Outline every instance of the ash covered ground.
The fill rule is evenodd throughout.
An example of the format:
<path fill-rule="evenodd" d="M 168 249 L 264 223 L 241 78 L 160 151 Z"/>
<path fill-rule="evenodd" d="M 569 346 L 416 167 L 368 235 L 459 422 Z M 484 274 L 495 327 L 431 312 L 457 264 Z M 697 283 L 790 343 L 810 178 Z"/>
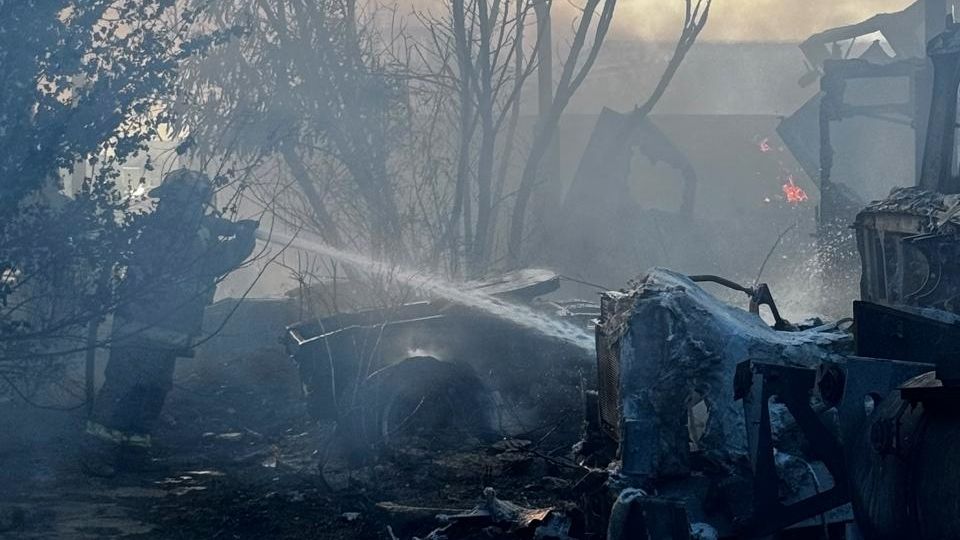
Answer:
<path fill-rule="evenodd" d="M 526 507 L 554 506 L 577 502 L 571 487 L 585 478 L 584 470 L 569 461 L 570 448 L 579 435 L 580 412 L 576 403 L 558 404 L 555 415 L 523 436 L 483 442 L 451 432 L 409 437 L 368 463 L 352 463 L 340 448 L 334 426 L 310 421 L 305 413 L 295 365 L 280 351 L 226 361 L 199 358 L 183 362 L 156 434 L 156 470 L 126 473 L 112 479 L 95 479 L 81 473 L 75 452 L 82 419 L 25 405 L 4 407 L 4 423 L 32 420 L 37 430 L 26 438 L 5 440 L 0 485 L 2 538 L 331 538 L 389 538 L 388 525 L 398 538 L 424 536 L 440 525 L 434 515 L 470 511 L 481 501 L 484 488 L 494 488 L 498 497 Z"/>

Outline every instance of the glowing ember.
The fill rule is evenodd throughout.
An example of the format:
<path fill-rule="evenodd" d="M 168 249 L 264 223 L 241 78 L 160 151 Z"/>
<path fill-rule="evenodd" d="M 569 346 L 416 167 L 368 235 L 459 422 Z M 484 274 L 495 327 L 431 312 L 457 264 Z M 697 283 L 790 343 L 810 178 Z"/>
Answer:
<path fill-rule="evenodd" d="M 769 144 L 769 138 L 765 138 L 760 142 L 759 147 L 761 152 L 766 153 L 772 150 Z"/>
<path fill-rule="evenodd" d="M 807 201 L 809 197 L 801 187 L 796 185 L 792 176 L 788 176 L 788 182 L 781 187 L 786 197 L 788 202 L 794 204 L 798 204 L 804 201 Z"/>

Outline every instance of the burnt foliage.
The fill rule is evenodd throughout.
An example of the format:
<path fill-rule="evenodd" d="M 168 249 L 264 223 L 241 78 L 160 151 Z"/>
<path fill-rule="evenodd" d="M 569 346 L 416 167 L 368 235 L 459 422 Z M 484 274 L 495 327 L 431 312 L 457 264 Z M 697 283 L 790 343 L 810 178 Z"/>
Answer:
<path fill-rule="evenodd" d="M 177 8 L 172 0 L 24 0 L 0 2 L 0 152 L 0 375 L 9 383 L 57 370 L 63 356 L 87 347 L 84 327 L 104 317 L 118 300 L 115 290 L 131 240 L 138 234 L 140 215 L 132 206 L 133 198 L 117 189 L 120 163 L 141 151 L 146 140 L 157 137 L 169 119 L 162 100 L 169 95 L 178 64 L 227 34 L 187 38 L 194 16 Z M 63 190 L 63 177 L 75 178 L 73 189 Z"/>

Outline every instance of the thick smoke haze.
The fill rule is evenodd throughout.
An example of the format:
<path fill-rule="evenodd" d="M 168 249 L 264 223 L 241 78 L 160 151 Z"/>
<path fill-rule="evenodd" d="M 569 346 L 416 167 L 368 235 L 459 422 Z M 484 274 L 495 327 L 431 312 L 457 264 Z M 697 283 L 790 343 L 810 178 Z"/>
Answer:
<path fill-rule="evenodd" d="M 798 42 L 821 30 L 862 20 L 881 12 L 901 11 L 915 0 L 717 0 L 713 5 L 711 19 L 701 38 L 710 41 L 746 42 Z M 633 39 L 649 41 L 672 41 L 676 37 L 683 14 L 683 0 L 619 0 L 618 11 L 613 24 L 614 36 L 619 39 Z M 581 2 L 574 0 L 554 0 L 558 24 L 565 24 L 578 14 Z M 400 0 L 401 8 L 431 9 L 442 8 L 443 0 Z"/>
<path fill-rule="evenodd" d="M 717 41 L 801 41 L 810 35 L 825 29 L 862 20 L 881 12 L 892 12 L 901 10 L 911 4 L 914 0 L 717 0 L 713 5 L 710 24 L 705 29 L 702 39 Z M 683 10 L 683 0 L 621 0 L 615 24 L 616 31 L 623 38 L 629 37 L 646 40 L 670 40 L 675 37 Z"/>

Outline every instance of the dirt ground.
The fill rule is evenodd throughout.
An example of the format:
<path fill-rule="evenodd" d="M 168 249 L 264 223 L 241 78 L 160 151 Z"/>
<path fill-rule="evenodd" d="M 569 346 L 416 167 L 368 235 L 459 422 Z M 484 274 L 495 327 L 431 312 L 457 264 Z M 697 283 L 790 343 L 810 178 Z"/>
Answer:
<path fill-rule="evenodd" d="M 474 508 L 486 487 L 494 488 L 498 497 L 526 507 L 544 507 L 572 500 L 571 486 L 584 478 L 584 471 L 569 463 L 570 431 L 549 423 L 534 428 L 522 438 L 494 441 L 417 439 L 360 465 L 339 449 L 333 426 L 310 423 L 305 414 L 294 367 L 279 353 L 228 361 L 186 360 L 179 370 L 156 437 L 156 471 L 122 475 L 108 480 L 86 477 L 79 469 L 75 451 L 83 415 L 39 410 L 25 405 L 6 404 L 0 414 L 9 431 L 0 453 L 0 537 L 31 539 L 138 538 L 259 538 L 362 539 L 423 537 L 439 524 L 432 517 L 434 513 L 454 513 Z M 413 514 L 384 509 L 392 504 L 437 509 Z M 579 422 L 566 414 L 560 416 L 566 429 Z"/>

